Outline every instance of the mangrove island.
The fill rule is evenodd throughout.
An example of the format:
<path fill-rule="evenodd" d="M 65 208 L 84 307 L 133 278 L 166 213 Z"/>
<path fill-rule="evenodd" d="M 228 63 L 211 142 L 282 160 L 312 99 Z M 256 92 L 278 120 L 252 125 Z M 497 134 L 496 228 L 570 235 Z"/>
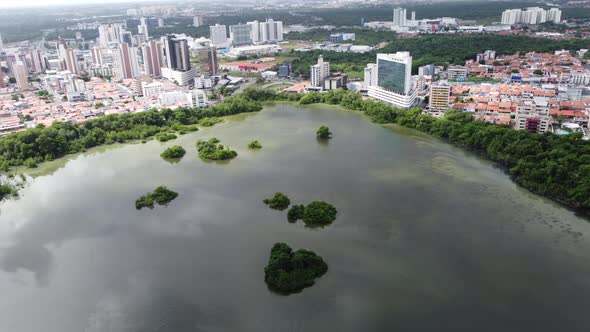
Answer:
<path fill-rule="evenodd" d="M 290 205 L 290 199 L 285 195 L 282 193 L 278 192 L 271 198 L 267 198 L 262 201 L 266 204 L 272 209 L 283 211 L 284 210 Z"/>
<path fill-rule="evenodd" d="M 311 251 L 301 249 L 294 252 L 286 243 L 277 243 L 272 247 L 268 264 L 265 268 L 265 280 L 269 288 L 274 291 L 286 295 L 298 292 L 313 285 L 315 279 L 320 277 L 326 273 L 328 269 L 327 265 L 320 256 Z"/>
<path fill-rule="evenodd" d="M 335 207 L 330 204 L 323 201 L 314 201 L 307 205 L 304 210 L 303 217 L 303 221 L 306 226 L 322 226 L 327 225 L 332 223 L 336 218 L 337 211 Z"/>
<path fill-rule="evenodd" d="M 162 152 L 160 156 L 164 159 L 167 160 L 181 159 L 186 153 L 186 151 L 183 147 L 176 145 L 175 145 L 168 148 Z"/>
<path fill-rule="evenodd" d="M 260 144 L 258 140 L 255 140 L 253 141 L 248 144 L 248 148 L 251 149 L 261 149 L 262 147 L 261 142 Z"/>
<path fill-rule="evenodd" d="M 217 144 L 220 142 L 217 138 L 212 138 L 207 141 L 199 140 L 197 143 L 197 147 L 198 153 L 200 158 L 206 160 L 229 160 L 234 158 L 237 156 L 237 152 L 226 147 L 221 144 Z"/>
<path fill-rule="evenodd" d="M 327 126 L 322 125 L 317 131 L 316 134 L 317 138 L 322 139 L 330 139 L 332 135 L 332 131 L 331 133 L 330 130 Z"/>
<path fill-rule="evenodd" d="M 154 191 L 142 196 L 135 201 L 136 209 L 139 210 L 143 208 L 143 207 L 154 208 L 154 203 L 157 203 L 159 205 L 166 205 L 177 197 L 178 193 L 170 190 L 164 186 L 158 186 Z"/>

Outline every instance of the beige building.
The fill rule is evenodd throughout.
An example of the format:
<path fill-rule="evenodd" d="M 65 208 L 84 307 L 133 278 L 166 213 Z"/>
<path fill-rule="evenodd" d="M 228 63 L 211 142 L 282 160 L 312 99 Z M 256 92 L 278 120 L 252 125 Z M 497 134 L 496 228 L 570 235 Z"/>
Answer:
<path fill-rule="evenodd" d="M 14 72 L 18 89 L 22 91 L 23 90 L 28 90 L 30 87 L 27 77 L 27 70 L 23 61 L 17 61 L 14 67 Z"/>
<path fill-rule="evenodd" d="M 447 85 L 432 85 L 431 88 L 429 101 L 430 105 L 430 108 L 435 109 L 439 109 L 443 110 L 448 108 L 449 106 L 450 87 Z"/>

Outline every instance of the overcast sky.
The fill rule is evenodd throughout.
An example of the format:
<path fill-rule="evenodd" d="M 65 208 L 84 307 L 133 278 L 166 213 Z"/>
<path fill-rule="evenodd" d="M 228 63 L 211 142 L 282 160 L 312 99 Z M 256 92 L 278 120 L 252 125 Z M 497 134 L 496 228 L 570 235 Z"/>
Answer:
<path fill-rule="evenodd" d="M 142 0 L 0 0 L 0 7 L 12 7 L 33 6 L 37 6 L 44 5 L 42 6 L 53 5 L 76 4 L 98 3 L 119 2 L 138 2 Z"/>

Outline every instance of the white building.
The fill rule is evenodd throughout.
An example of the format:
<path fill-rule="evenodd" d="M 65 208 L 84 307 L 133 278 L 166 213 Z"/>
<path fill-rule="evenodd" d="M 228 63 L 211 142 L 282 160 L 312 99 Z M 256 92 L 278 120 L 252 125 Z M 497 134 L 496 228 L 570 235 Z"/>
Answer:
<path fill-rule="evenodd" d="M 283 25 L 282 21 L 274 21 L 273 19 L 269 19 L 265 22 L 261 22 L 259 32 L 260 36 L 259 37 L 259 42 L 263 43 L 268 42 L 278 42 L 283 41 Z"/>
<path fill-rule="evenodd" d="M 377 83 L 368 86 L 368 95 L 373 98 L 398 107 L 408 108 L 414 105 L 417 92 L 412 82 L 411 76 L 412 62 L 412 58 L 409 52 L 398 52 L 394 54 L 388 54 L 378 53 L 376 66 L 377 68 Z"/>
<path fill-rule="evenodd" d="M 203 25 L 204 25 L 204 21 L 203 16 L 195 16 L 193 19 L 193 26 L 195 27 L 199 27 Z"/>
<path fill-rule="evenodd" d="M 509 9 L 504 11 L 502 15 L 502 24 L 508 25 L 519 24 L 525 24 L 534 25 L 543 23 L 547 22 L 560 23 L 561 21 L 561 11 L 557 8 L 551 8 L 549 11 L 539 7 L 529 7 L 525 9 Z"/>
<path fill-rule="evenodd" d="M 230 46 L 229 45 L 229 44 L 226 25 L 221 25 L 217 24 L 214 26 L 210 26 L 210 36 L 211 44 L 214 46 L 222 48 Z"/>
<path fill-rule="evenodd" d="M 187 71 L 179 71 L 164 67 L 162 69 L 162 77 L 163 77 L 181 86 L 187 86 L 193 81 L 196 76 L 196 68 L 192 68 Z"/>
<path fill-rule="evenodd" d="M 393 13 L 393 26 L 400 27 L 405 27 L 407 24 L 407 12 L 405 8 L 394 8 Z"/>
<path fill-rule="evenodd" d="M 325 80 L 330 74 L 330 66 L 329 62 L 324 62 L 321 54 L 318 59 L 318 63 L 316 65 L 312 65 L 310 68 L 311 87 L 316 87 L 323 88 Z"/>
<path fill-rule="evenodd" d="M 256 21 L 248 22 L 246 24 L 251 26 L 251 39 L 253 43 L 257 43 L 260 42 L 260 25 L 259 21 L 255 20 Z"/>
<path fill-rule="evenodd" d="M 199 76 L 200 77 L 195 78 L 195 88 L 198 89 L 210 89 L 212 86 L 212 82 L 211 78 L 207 78 L 203 75 Z"/>
<path fill-rule="evenodd" d="M 148 98 L 153 97 L 157 97 L 160 95 L 163 84 L 158 82 L 149 83 L 145 82 L 142 82 L 142 92 L 144 97 Z"/>
<path fill-rule="evenodd" d="M 196 89 L 198 90 L 193 90 L 187 94 L 188 99 L 189 97 L 191 107 L 197 107 L 201 108 L 203 107 L 207 107 L 208 103 L 208 99 L 206 94 L 205 91 Z"/>
<path fill-rule="evenodd" d="M 364 70 L 364 76 L 363 89 L 367 90 L 369 86 L 376 86 L 377 84 L 377 64 L 371 63 L 369 63 Z"/>

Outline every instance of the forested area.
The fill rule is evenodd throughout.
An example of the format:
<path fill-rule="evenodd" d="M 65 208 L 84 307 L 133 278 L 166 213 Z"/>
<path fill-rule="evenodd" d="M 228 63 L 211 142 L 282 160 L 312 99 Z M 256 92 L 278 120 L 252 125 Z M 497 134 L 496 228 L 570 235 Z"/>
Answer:
<path fill-rule="evenodd" d="M 48 127 L 39 126 L 25 131 L 14 133 L 0 139 L 0 169 L 5 172 L 11 166 L 27 165 L 32 166 L 40 162 L 52 160 L 68 154 L 83 151 L 89 148 L 101 145 L 126 142 L 132 140 L 145 139 L 164 132 L 175 131 L 191 131 L 190 125 L 197 124 L 202 119 L 229 115 L 247 112 L 254 112 L 263 109 L 261 104 L 244 96 L 226 98 L 222 103 L 210 108 L 180 108 L 175 110 L 165 109 L 160 111 L 153 109 L 145 112 L 116 115 L 109 115 L 82 123 L 60 122 Z"/>
<path fill-rule="evenodd" d="M 425 35 L 413 38 L 395 38 L 384 49 L 362 54 L 319 51 L 303 52 L 297 52 L 297 59 L 293 61 L 293 70 L 296 75 L 309 76 L 309 66 L 317 62 L 317 58 L 321 53 L 326 61 L 331 62 L 331 68 L 335 71 L 362 71 L 367 63 L 375 63 L 376 52 L 383 53 L 394 53 L 398 51 L 409 51 L 413 57 L 413 70 L 416 74 L 418 67 L 427 64 L 464 64 L 465 60 L 475 58 L 476 54 L 489 49 L 496 50 L 498 55 L 511 54 L 518 52 L 524 53 L 533 51 L 540 52 L 553 52 L 559 49 L 577 50 L 588 47 L 588 41 L 580 39 L 570 40 L 553 40 L 520 36 L 504 36 L 484 34 L 480 35 Z"/>

